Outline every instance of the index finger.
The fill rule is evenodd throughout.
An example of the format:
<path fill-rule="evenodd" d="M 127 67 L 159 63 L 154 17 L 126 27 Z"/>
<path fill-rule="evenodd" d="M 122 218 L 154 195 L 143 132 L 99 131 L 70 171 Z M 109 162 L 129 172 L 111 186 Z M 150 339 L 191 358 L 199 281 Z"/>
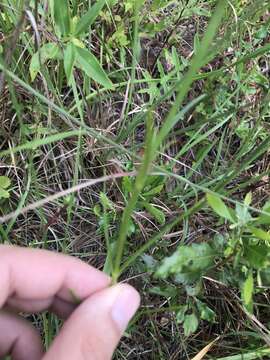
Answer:
<path fill-rule="evenodd" d="M 83 300 L 88 297 L 93 293 L 105 288 L 110 284 L 110 278 L 100 271 L 75 258 L 68 256 L 44 250 L 31 249 L 21 248 L 13 246 L 0 245 L 0 308 L 5 304 L 9 297 L 14 296 L 19 299 L 26 300 L 45 300 L 54 296 L 69 302 L 74 302 L 74 295 Z"/>

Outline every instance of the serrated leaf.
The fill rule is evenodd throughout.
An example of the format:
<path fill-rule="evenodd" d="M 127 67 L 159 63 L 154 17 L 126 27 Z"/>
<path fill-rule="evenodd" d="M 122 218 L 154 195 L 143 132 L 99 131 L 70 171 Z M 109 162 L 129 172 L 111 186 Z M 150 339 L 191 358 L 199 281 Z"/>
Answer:
<path fill-rule="evenodd" d="M 71 43 L 69 43 L 65 49 L 64 52 L 64 66 L 65 72 L 67 79 L 69 86 L 72 78 L 73 70 L 76 58 L 76 53 L 74 47 L 75 46 Z"/>
<path fill-rule="evenodd" d="M 159 185 L 144 193 L 143 192 L 143 196 L 147 197 L 148 196 L 153 196 L 157 194 L 161 194 L 160 193 L 162 190 L 164 186 L 164 184 L 161 184 Z"/>
<path fill-rule="evenodd" d="M 2 188 L 0 188 L 0 200 L 1 198 L 8 199 L 9 197 L 9 192 L 5 190 Z"/>
<path fill-rule="evenodd" d="M 9 177 L 5 176 L 0 176 L 0 188 L 5 189 L 7 189 L 11 184 L 11 179 L 10 181 Z"/>
<path fill-rule="evenodd" d="M 187 338 L 189 336 L 197 330 L 199 323 L 197 316 L 193 313 L 194 314 L 186 315 L 185 318 L 183 326 L 184 328 L 184 333 Z"/>
<path fill-rule="evenodd" d="M 228 208 L 225 204 L 221 199 L 221 198 L 215 195 L 209 193 L 205 196 L 207 197 L 207 201 L 210 207 L 220 216 L 234 223 L 234 220 Z"/>
<path fill-rule="evenodd" d="M 80 20 L 77 24 L 75 32 L 75 36 L 77 36 L 88 30 L 89 28 L 94 22 L 97 17 L 104 6 L 106 2 L 106 0 L 99 0 L 94 4 Z"/>
<path fill-rule="evenodd" d="M 105 71 L 103 69 L 94 55 L 90 52 L 88 50 L 76 47 L 76 65 L 82 70 L 91 78 L 108 89 L 111 89 L 113 86 Z"/>
<path fill-rule="evenodd" d="M 69 1 L 67 0 L 54 0 L 54 19 L 55 23 L 59 30 L 62 36 L 68 36 L 70 33 L 70 21 L 71 19 L 70 14 Z"/>
<path fill-rule="evenodd" d="M 101 192 L 100 195 L 100 200 L 102 204 L 103 208 L 108 209 L 114 210 L 114 208 L 113 204 L 110 200 L 105 193 Z"/>
<path fill-rule="evenodd" d="M 163 225 L 165 222 L 165 216 L 163 212 L 164 211 L 162 211 L 154 206 L 154 205 L 144 202 L 143 203 L 143 204 L 145 208 L 155 219 L 159 224 Z"/>
<path fill-rule="evenodd" d="M 54 43 L 46 43 L 40 48 L 38 52 L 33 55 L 31 60 L 29 69 L 31 80 L 32 81 L 34 81 L 37 75 L 40 70 L 42 64 L 43 64 L 47 61 L 52 59 L 56 59 L 59 57 L 60 51 L 58 45 Z M 41 64 L 40 63 L 41 60 Z"/>

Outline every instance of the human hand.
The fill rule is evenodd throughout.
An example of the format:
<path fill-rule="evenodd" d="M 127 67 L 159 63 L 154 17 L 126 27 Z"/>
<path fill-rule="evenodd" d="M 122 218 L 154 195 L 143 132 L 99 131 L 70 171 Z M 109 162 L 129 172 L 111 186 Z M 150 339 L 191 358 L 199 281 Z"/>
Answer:
<path fill-rule="evenodd" d="M 117 285 L 109 288 L 111 279 L 103 273 L 75 258 L 43 250 L 38 250 L 0 245 L 0 358 L 10 354 L 13 360 L 106 360 L 110 359 L 129 321 L 137 309 L 140 301 L 139 294 L 130 285 Z M 17 314 L 20 311 L 28 313 L 34 313 L 46 310 L 46 309 L 67 320 L 46 354 L 44 354 L 40 336 L 31 324 Z M 74 295 L 82 301 L 78 307 L 74 302 Z"/>

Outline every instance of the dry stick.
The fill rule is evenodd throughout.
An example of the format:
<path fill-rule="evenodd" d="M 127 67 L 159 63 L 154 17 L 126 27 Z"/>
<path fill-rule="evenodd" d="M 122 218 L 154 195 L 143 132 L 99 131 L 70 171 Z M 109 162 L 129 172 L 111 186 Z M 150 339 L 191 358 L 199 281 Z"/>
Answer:
<path fill-rule="evenodd" d="M 6 68 L 10 65 L 12 58 L 12 56 L 16 48 L 16 44 L 21 32 L 21 29 L 24 23 L 26 15 L 26 12 L 23 10 L 19 20 L 17 24 L 12 38 L 10 42 L 10 44 L 7 50 L 7 53 L 4 60 L 4 65 Z M 4 70 L 0 76 L 0 95 L 1 95 L 4 88 L 5 80 L 5 73 Z M 29 3 L 29 0 L 25 3 L 25 7 L 27 7 Z"/>
<path fill-rule="evenodd" d="M 48 203 L 56 200 L 83 189 L 100 183 L 127 176 L 136 176 L 137 173 L 135 172 L 122 172 L 114 174 L 108 176 L 104 176 L 96 179 L 92 179 L 85 182 L 72 187 L 68 189 L 54 194 L 38 201 L 26 206 L 18 211 L 14 211 L 0 218 L 0 224 L 4 223 L 19 215 L 22 215 L 30 211 L 43 206 Z"/>

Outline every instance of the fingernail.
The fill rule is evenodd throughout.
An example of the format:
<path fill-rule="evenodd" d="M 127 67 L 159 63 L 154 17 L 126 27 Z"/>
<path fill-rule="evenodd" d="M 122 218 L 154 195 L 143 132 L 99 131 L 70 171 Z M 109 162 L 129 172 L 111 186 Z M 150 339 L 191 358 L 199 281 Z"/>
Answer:
<path fill-rule="evenodd" d="M 120 291 L 112 308 L 111 315 L 113 320 L 121 332 L 124 332 L 129 322 L 136 312 L 140 304 L 140 297 L 138 293 L 135 289 L 128 285 L 121 285 L 122 289 Z"/>

